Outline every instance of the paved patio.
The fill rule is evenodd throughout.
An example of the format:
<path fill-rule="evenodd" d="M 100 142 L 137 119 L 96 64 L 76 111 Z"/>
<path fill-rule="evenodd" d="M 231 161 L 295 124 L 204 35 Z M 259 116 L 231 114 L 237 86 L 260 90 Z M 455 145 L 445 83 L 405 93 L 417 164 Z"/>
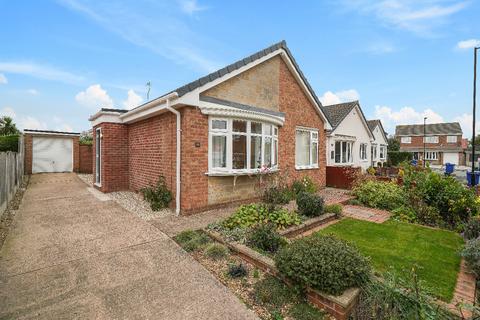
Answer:
<path fill-rule="evenodd" d="M 251 311 L 206 270 L 166 235 L 153 226 L 113 202 L 97 196 L 74 174 L 42 174 L 33 176 L 6 241 L 0 252 L 0 319 L 124 319 L 128 318 L 145 319 L 257 319 L 256 315 Z"/>
<path fill-rule="evenodd" d="M 342 214 L 347 217 L 378 223 L 382 223 L 386 221 L 390 218 L 390 214 L 388 211 L 360 206 L 349 205 L 345 205 Z"/>

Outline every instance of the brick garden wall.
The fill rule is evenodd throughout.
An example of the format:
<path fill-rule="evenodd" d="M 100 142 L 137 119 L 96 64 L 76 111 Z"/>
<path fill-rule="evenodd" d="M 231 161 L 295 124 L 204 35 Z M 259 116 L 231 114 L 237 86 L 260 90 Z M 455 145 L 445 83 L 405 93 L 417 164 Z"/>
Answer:
<path fill-rule="evenodd" d="M 93 173 L 93 146 L 91 145 L 79 145 L 79 171 L 80 173 L 91 174 Z"/>

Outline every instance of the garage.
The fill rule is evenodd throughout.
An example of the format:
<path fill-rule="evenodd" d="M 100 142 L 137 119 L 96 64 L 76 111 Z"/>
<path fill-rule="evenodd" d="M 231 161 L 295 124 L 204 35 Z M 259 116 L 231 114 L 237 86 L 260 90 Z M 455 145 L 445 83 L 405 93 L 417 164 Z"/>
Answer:
<path fill-rule="evenodd" d="M 79 133 L 74 133 L 53 131 L 24 129 L 25 139 L 25 154 L 26 158 L 25 164 L 27 173 L 43 173 L 66 172 L 78 171 L 78 145 Z"/>
<path fill-rule="evenodd" d="M 457 165 L 459 164 L 459 156 L 458 152 L 449 153 L 445 152 L 443 155 L 443 164 L 449 163 Z"/>

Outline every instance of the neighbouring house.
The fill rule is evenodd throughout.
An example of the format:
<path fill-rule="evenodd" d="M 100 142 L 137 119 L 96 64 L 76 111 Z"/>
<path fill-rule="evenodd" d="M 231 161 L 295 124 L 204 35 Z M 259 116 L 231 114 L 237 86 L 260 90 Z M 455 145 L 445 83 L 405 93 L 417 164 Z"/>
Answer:
<path fill-rule="evenodd" d="M 322 110 L 327 117 L 332 127 L 327 133 L 327 145 L 326 149 L 327 165 L 335 167 L 343 166 L 360 167 L 365 170 L 372 165 L 372 145 L 375 141 L 375 137 L 371 130 L 358 101 L 325 106 L 322 106 Z M 386 147 L 382 156 L 386 159 Z"/>
<path fill-rule="evenodd" d="M 396 127 L 395 137 L 400 141 L 400 151 L 413 152 L 413 158 L 417 160 L 425 160 L 431 164 L 440 165 L 450 163 L 458 165 L 465 163 L 465 158 L 462 146 L 462 129 L 458 122 L 440 123 L 430 124 L 400 125 Z M 424 153 L 424 146 L 425 148 L 425 156 Z"/>
<path fill-rule="evenodd" d="M 265 172 L 278 172 L 291 181 L 308 175 L 321 187 L 325 186 L 325 131 L 332 128 L 321 108 L 321 104 L 284 41 L 282 41 L 217 71 L 130 110 L 102 109 L 90 117 L 93 133 L 95 187 L 104 192 L 120 190 L 137 190 L 156 183 L 159 176 L 164 176 L 167 185 L 174 195 L 176 212 L 186 214 L 229 203 L 252 201 L 260 196 L 259 181 Z"/>
<path fill-rule="evenodd" d="M 374 141 L 372 142 L 371 151 L 372 166 L 376 167 L 380 165 L 383 166 L 385 165 L 387 158 L 387 154 L 388 140 L 387 136 L 380 119 L 375 119 L 373 120 L 368 120 L 367 122 L 370 129 L 374 137 Z"/>

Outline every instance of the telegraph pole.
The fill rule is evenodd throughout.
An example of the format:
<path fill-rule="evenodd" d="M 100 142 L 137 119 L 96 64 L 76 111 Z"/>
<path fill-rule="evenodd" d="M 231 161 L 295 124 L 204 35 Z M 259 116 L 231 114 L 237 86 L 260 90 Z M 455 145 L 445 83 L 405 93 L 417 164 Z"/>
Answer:
<path fill-rule="evenodd" d="M 472 163 L 471 176 L 472 182 L 471 180 L 471 185 L 474 186 L 476 185 L 475 170 L 475 139 L 476 131 L 475 133 L 476 127 L 476 82 L 477 60 L 477 52 L 480 48 L 480 47 L 475 47 L 474 50 L 474 73 L 473 94 L 473 108 L 472 139 Z"/>

